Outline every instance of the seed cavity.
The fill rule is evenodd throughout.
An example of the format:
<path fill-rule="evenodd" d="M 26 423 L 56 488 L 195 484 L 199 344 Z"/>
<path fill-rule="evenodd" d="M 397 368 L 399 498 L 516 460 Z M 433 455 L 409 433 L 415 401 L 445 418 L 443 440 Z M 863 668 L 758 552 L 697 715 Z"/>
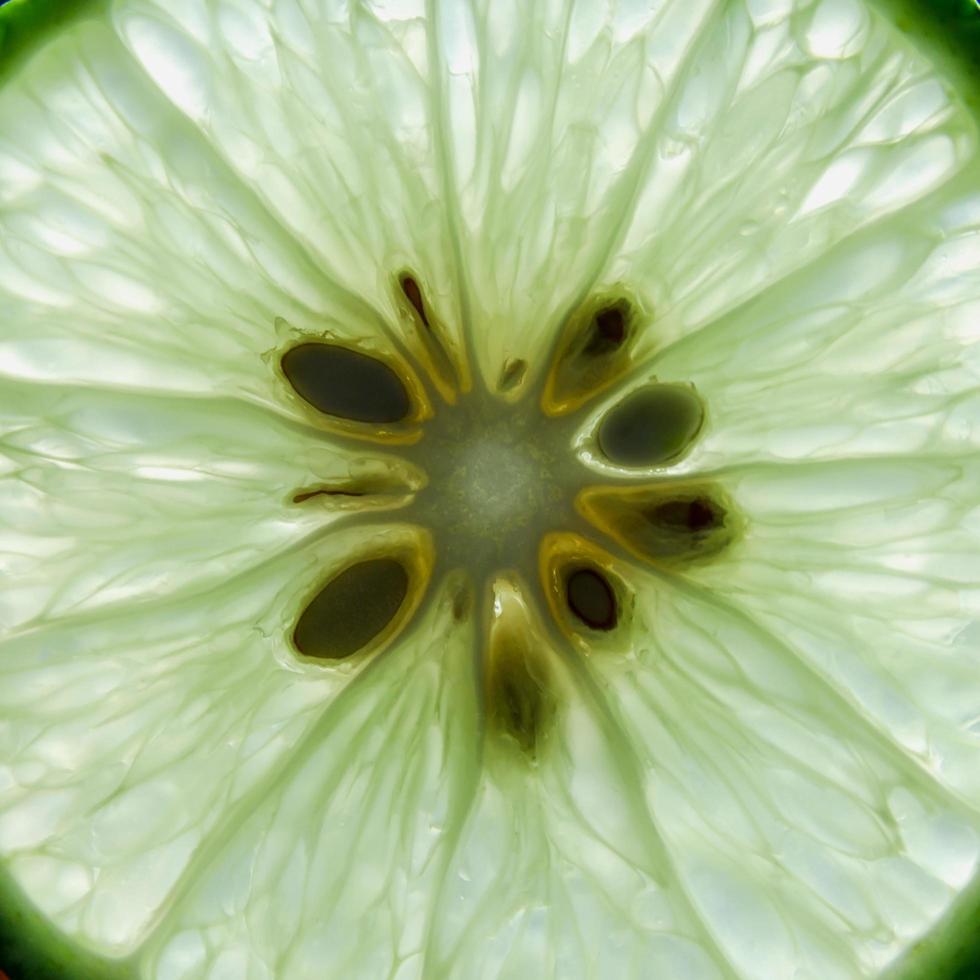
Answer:
<path fill-rule="evenodd" d="M 493 730 L 498 734 L 512 739 L 526 756 L 534 757 L 546 728 L 549 705 L 546 679 L 532 651 L 520 635 L 512 634 L 497 640 L 487 684 L 488 719 Z"/>
<path fill-rule="evenodd" d="M 294 389 L 305 401 L 324 414 L 353 422 L 380 424 L 402 422 L 410 417 L 413 408 L 409 390 L 395 371 L 381 359 L 341 345 L 317 342 L 306 342 L 290 349 L 281 358 L 282 372 Z"/>
<path fill-rule="evenodd" d="M 571 412 L 607 388 L 630 367 L 631 353 L 637 332 L 639 313 L 635 303 L 625 295 L 601 295 L 592 298 L 570 316 L 561 331 L 551 359 L 551 364 L 541 399 L 542 410 L 549 416 L 558 416 Z"/>
<path fill-rule="evenodd" d="M 724 511 L 707 497 L 696 497 L 690 499 L 672 500 L 654 507 L 647 511 L 648 520 L 653 524 L 664 529 L 677 530 L 694 534 L 709 532 L 724 523 Z"/>
<path fill-rule="evenodd" d="M 502 393 L 510 392 L 520 385 L 526 376 L 528 366 L 526 360 L 510 358 L 503 365 L 497 385 L 497 390 Z"/>
<path fill-rule="evenodd" d="M 582 353 L 589 358 L 607 357 L 620 348 L 627 338 L 628 309 L 623 302 L 597 310 L 585 333 L 587 339 Z"/>
<path fill-rule="evenodd" d="M 372 558 L 349 566 L 328 581 L 307 606 L 296 625 L 293 638 L 296 647 L 302 655 L 315 659 L 338 660 L 347 658 L 363 650 L 392 624 L 404 603 L 409 589 L 409 574 L 401 561 L 390 558 Z"/>
<path fill-rule="evenodd" d="M 407 318 L 414 328 L 412 332 L 418 343 L 417 355 L 424 365 L 433 383 L 447 402 L 454 404 L 459 391 L 465 390 L 465 369 L 458 364 L 448 343 L 446 330 L 425 297 L 424 291 L 417 276 L 409 270 L 402 270 L 397 276 L 398 291 L 405 302 L 401 304 Z"/>
<path fill-rule="evenodd" d="M 371 487 L 341 486 L 323 486 L 310 488 L 296 493 L 290 499 L 295 504 L 304 504 L 310 501 L 320 501 L 336 510 L 352 510 L 363 511 L 395 508 L 410 503 L 413 489 L 403 486 L 398 487 L 391 484 L 379 484 Z"/>
<path fill-rule="evenodd" d="M 674 461 L 692 445 L 700 430 L 704 419 L 703 405 L 692 387 L 683 385 L 654 384 L 630 393 L 606 413 L 598 428 L 597 439 L 600 452 L 611 463 L 627 467 L 651 467 Z"/>
<path fill-rule="evenodd" d="M 453 620 L 458 623 L 464 622 L 469 618 L 473 608 L 473 595 L 471 583 L 467 580 L 455 584 L 452 592 L 451 607 Z"/>
<path fill-rule="evenodd" d="M 420 287 L 417 281 L 411 274 L 403 273 L 398 280 L 404 294 L 417 313 L 424 326 L 431 329 L 431 325 L 426 311 L 425 304 Z"/>
<path fill-rule="evenodd" d="M 350 489 L 341 489 L 329 488 L 323 487 L 296 493 L 292 498 L 294 503 L 302 503 L 319 496 L 359 498 L 365 496 L 367 492 L 362 490 Z"/>
<path fill-rule="evenodd" d="M 618 610 L 614 590 L 602 574 L 593 568 L 580 568 L 570 571 L 565 580 L 565 595 L 568 608 L 588 629 L 605 632 L 614 629 L 618 620 Z"/>
<path fill-rule="evenodd" d="M 581 514 L 636 556 L 658 564 L 680 566 L 716 556 L 733 544 L 742 530 L 743 520 L 721 488 L 712 484 L 665 484 L 638 488 L 590 488 L 580 494 L 576 504 Z"/>
<path fill-rule="evenodd" d="M 621 629 L 631 614 L 635 600 L 632 591 L 620 575 L 613 570 L 616 562 L 605 550 L 586 538 L 568 531 L 556 531 L 545 535 L 541 543 L 539 557 L 539 572 L 541 585 L 556 623 L 573 644 L 587 653 L 599 651 L 621 651 L 629 641 L 627 633 Z"/>
<path fill-rule="evenodd" d="M 362 472 L 333 482 L 307 487 L 293 493 L 290 499 L 295 504 L 303 504 L 315 499 L 338 509 L 355 509 L 362 510 L 396 507 L 407 503 L 411 500 L 413 492 L 421 486 L 425 478 L 404 467 L 379 465 L 371 466 L 367 464 L 351 468 Z"/>
<path fill-rule="evenodd" d="M 553 672 L 548 663 L 547 643 L 518 588 L 509 582 L 498 581 L 494 586 L 493 612 L 485 654 L 485 699 L 488 730 L 498 739 L 518 749 L 526 760 L 535 762 L 554 722 L 557 704 Z"/>

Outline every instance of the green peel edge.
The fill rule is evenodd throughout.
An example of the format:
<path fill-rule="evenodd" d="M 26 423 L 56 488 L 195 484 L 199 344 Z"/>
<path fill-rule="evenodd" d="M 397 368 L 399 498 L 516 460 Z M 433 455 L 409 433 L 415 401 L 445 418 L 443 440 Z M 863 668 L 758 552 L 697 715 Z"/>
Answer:
<path fill-rule="evenodd" d="M 49 38 L 75 21 L 101 13 L 109 6 L 107 0 L 9 0 L 5 3 L 0 0 L 0 83 L 15 71 L 31 53 Z"/>
<path fill-rule="evenodd" d="M 980 7 L 977 0 L 870 0 L 908 39 L 910 44 L 937 62 L 937 68 L 950 77 L 962 102 L 967 106 L 976 118 L 980 119 Z"/>
<path fill-rule="evenodd" d="M 7 871 L 0 866 L 0 970 L 6 973 L 10 980 L 135 980 L 139 972 L 133 959 L 111 960 L 85 949 L 55 927 L 47 918 L 24 894 Z"/>
<path fill-rule="evenodd" d="M 0 871 L 0 968 L 13 980 L 131 980 L 138 972 L 133 959 L 112 961 L 82 949 L 50 924 L 42 912 L 31 904 L 7 872 Z M 975 0 L 873 0 L 916 48 L 934 56 L 951 69 L 961 100 L 980 119 L 980 13 Z M 976 879 L 943 921 L 916 944 L 888 975 L 903 980 L 969 980 L 980 976 L 980 879 Z M 108 0 L 10 0 L 0 4 L 0 84 L 14 72 L 31 54 L 53 36 L 76 21 L 103 15 L 109 8 Z"/>
<path fill-rule="evenodd" d="M 959 898 L 945 917 L 907 951 L 882 980 L 976 980 L 980 975 L 980 877 L 975 877 L 973 883 Z"/>

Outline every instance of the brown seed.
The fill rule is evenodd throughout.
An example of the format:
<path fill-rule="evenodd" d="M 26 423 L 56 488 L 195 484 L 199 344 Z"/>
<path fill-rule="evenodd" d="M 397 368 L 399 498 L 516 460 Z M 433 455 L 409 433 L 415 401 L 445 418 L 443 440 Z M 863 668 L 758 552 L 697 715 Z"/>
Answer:
<path fill-rule="evenodd" d="M 471 586 L 466 582 L 462 582 L 456 588 L 452 596 L 452 613 L 454 621 L 461 622 L 469 617 L 473 607 L 473 598 Z"/>
<path fill-rule="evenodd" d="M 596 526 L 610 535 L 633 554 L 659 564 L 680 565 L 717 556 L 737 539 L 745 522 L 720 488 L 709 483 L 687 484 L 667 484 L 633 488 L 609 487 L 588 489 L 581 494 L 577 502 L 580 512 Z"/>
<path fill-rule="evenodd" d="M 599 631 L 609 631 L 616 626 L 618 619 L 618 609 L 614 590 L 603 575 L 591 568 L 580 568 L 570 572 L 565 581 L 566 602 L 573 614 L 588 628 Z"/>
<path fill-rule="evenodd" d="M 625 296 L 611 297 L 592 298 L 570 315 L 563 327 L 551 358 L 552 362 L 541 398 L 541 407 L 547 415 L 561 415 L 572 411 L 607 388 L 629 368 L 632 344 L 636 337 L 638 314 L 629 300 Z"/>
<path fill-rule="evenodd" d="M 490 724 L 497 733 L 512 738 L 526 755 L 533 756 L 550 718 L 552 700 L 546 692 L 547 682 L 543 676 L 535 676 L 543 671 L 543 665 L 538 662 L 536 671 L 532 671 L 531 663 L 536 659 L 520 637 L 511 635 L 497 641 L 488 678 L 486 694 Z"/>
<path fill-rule="evenodd" d="M 603 308 L 596 313 L 587 330 L 587 338 L 583 351 L 586 356 L 597 357 L 606 355 L 619 348 L 625 340 L 627 335 L 626 320 L 626 315 L 622 306 L 617 305 Z"/>
<path fill-rule="evenodd" d="M 445 327 L 427 303 L 422 286 L 414 274 L 407 270 L 397 274 L 398 287 L 414 313 L 414 333 L 418 345 L 414 352 L 428 372 L 431 379 L 446 400 L 453 403 L 462 385 L 462 379 L 465 372 L 457 361 L 447 340 Z"/>
<path fill-rule="evenodd" d="M 508 359 L 503 366 L 497 386 L 498 390 L 502 392 L 510 391 L 519 384 L 525 377 L 527 370 L 527 362 L 522 359 Z"/>
<path fill-rule="evenodd" d="M 334 497 L 351 497 L 356 498 L 364 496 L 366 491 L 350 489 L 337 489 L 319 488 L 314 490 L 300 492 L 294 495 L 292 499 L 294 503 L 302 503 L 314 498 L 321 496 Z"/>
<path fill-rule="evenodd" d="M 691 445 L 701 428 L 704 416 L 703 405 L 692 387 L 681 385 L 654 384 L 639 389 L 629 394 L 607 412 L 599 426 L 597 436 L 600 450 L 610 462 L 627 467 L 655 466 L 675 459 Z"/>
<path fill-rule="evenodd" d="M 672 500 L 652 508 L 648 513 L 650 523 L 666 529 L 685 529 L 693 533 L 704 532 L 712 529 L 725 518 L 718 507 L 707 498 L 693 498 L 685 500 Z"/>
<path fill-rule="evenodd" d="M 423 323 L 426 327 L 430 327 L 430 324 L 420 286 L 415 278 L 408 274 L 402 274 L 399 280 L 400 285 L 404 294 L 418 314 Z"/>
<path fill-rule="evenodd" d="M 312 600 L 301 615 L 293 634 L 294 643 L 302 655 L 319 659 L 342 659 L 361 651 L 391 623 L 405 600 L 409 583 L 408 575 L 401 562 L 388 558 L 375 558 L 349 566 L 329 581 Z"/>
<path fill-rule="evenodd" d="M 348 420 L 367 423 L 392 423 L 405 420 L 411 413 L 412 405 L 408 390 L 396 372 L 381 359 L 339 345 L 309 341 L 286 351 L 281 360 L 282 371 L 292 386 L 303 399 L 325 414 Z"/>

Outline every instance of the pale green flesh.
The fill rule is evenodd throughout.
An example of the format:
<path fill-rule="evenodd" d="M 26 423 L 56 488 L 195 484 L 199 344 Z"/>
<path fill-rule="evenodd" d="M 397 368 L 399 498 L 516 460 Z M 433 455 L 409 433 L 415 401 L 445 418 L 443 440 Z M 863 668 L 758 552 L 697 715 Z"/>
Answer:
<path fill-rule="evenodd" d="M 980 180 L 975 123 L 931 64 L 858 0 L 669 0 L 619 5 L 503 2 L 336 4 L 129 0 L 65 30 L 0 85 L 0 615 L 0 857 L 25 895 L 78 947 L 134 962 L 145 978 L 641 978 L 849 978 L 878 975 L 942 919 L 975 877 L 980 846 L 980 596 L 978 329 L 980 314 Z M 398 526 L 332 533 L 321 512 L 290 505 L 290 490 L 344 476 L 365 461 L 313 434 L 264 355 L 307 330 L 385 346 L 400 327 L 386 276 L 411 266 L 457 339 L 469 328 L 488 380 L 512 357 L 538 365 L 564 310 L 593 290 L 628 285 L 656 318 L 641 344 L 658 381 L 695 384 L 709 410 L 702 438 L 675 472 L 717 478 L 745 512 L 748 532 L 736 551 L 680 580 L 634 571 L 639 590 L 631 655 L 564 660 L 558 679 L 565 705 L 551 751 L 533 774 L 482 746 L 471 633 L 438 601 L 404 641 L 362 670 L 295 664 L 287 637 L 303 595 L 358 545 L 399 535 Z"/>

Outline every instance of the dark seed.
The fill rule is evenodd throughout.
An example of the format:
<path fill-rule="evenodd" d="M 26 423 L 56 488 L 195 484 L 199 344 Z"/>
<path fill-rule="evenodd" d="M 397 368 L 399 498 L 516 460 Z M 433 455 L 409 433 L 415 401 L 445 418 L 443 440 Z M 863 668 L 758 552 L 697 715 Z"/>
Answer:
<path fill-rule="evenodd" d="M 529 664 L 530 654 L 515 636 L 507 641 L 507 650 L 495 650 L 495 663 L 490 675 L 487 692 L 488 710 L 491 723 L 498 733 L 506 735 L 515 740 L 525 754 L 533 755 L 547 722 L 550 704 L 541 683 L 531 670 Z"/>
<path fill-rule="evenodd" d="M 527 362 L 522 359 L 510 359 L 504 364 L 497 387 L 499 391 L 503 392 L 510 391 L 523 380 L 527 370 Z"/>
<path fill-rule="evenodd" d="M 473 598 L 471 589 L 468 584 L 464 583 L 457 588 L 452 597 L 452 613 L 454 621 L 461 622 L 465 620 L 469 615 L 473 606 Z"/>
<path fill-rule="evenodd" d="M 690 557 L 714 552 L 724 541 L 725 515 L 724 509 L 707 497 L 695 497 L 687 499 L 674 499 L 641 510 L 639 515 L 641 520 L 635 528 L 634 542 L 653 558 Z"/>
<path fill-rule="evenodd" d="M 649 521 L 664 528 L 685 529 L 691 532 L 701 532 L 713 529 L 724 517 L 711 501 L 705 498 L 694 498 L 696 499 L 670 501 L 660 505 L 649 512 Z"/>
<path fill-rule="evenodd" d="M 633 488 L 600 488 L 584 491 L 578 502 L 581 511 L 595 526 L 609 534 L 637 556 L 659 563 L 682 565 L 716 556 L 733 544 L 744 526 L 744 521 L 719 487 L 702 483 Z"/>
<path fill-rule="evenodd" d="M 407 388 L 393 369 L 379 359 L 342 346 L 310 341 L 286 351 L 281 360 L 283 373 L 300 396 L 320 411 L 339 418 L 368 423 L 391 423 L 405 420 L 411 412 L 411 402 Z"/>
<path fill-rule="evenodd" d="M 292 499 L 294 503 L 302 503 L 319 496 L 338 497 L 361 497 L 365 495 L 365 491 L 349 489 L 329 489 L 321 488 L 313 490 L 301 492 L 294 495 Z"/>
<path fill-rule="evenodd" d="M 418 314 L 423 323 L 426 327 L 430 327 L 429 319 L 426 311 L 421 289 L 415 278 L 408 274 L 404 274 L 399 278 L 400 285 L 404 294 Z"/>
<path fill-rule="evenodd" d="M 342 659 L 360 651 L 388 626 L 400 609 L 408 591 L 408 575 L 402 564 L 394 559 L 382 558 L 367 560 L 348 567 L 328 582 L 310 603 L 302 614 L 294 631 L 294 643 L 302 655 L 322 659 Z"/>
<path fill-rule="evenodd" d="M 692 388 L 678 385 L 653 385 L 631 393 L 609 411 L 599 426 L 598 435 L 599 448 L 609 461 L 624 466 L 653 466 L 674 459 L 690 446 L 701 427 L 703 419 L 703 408 L 700 400 Z"/>
<path fill-rule="evenodd" d="M 542 407 L 547 415 L 561 415 L 572 411 L 608 387 L 629 368 L 639 314 L 625 297 L 607 297 L 592 299 L 571 314 L 563 326 L 555 349 L 551 356 L 552 363 L 542 394 Z"/>
<path fill-rule="evenodd" d="M 382 503 L 385 497 L 389 500 L 404 496 L 411 492 L 411 487 L 396 476 L 388 476 L 375 473 L 349 477 L 333 484 L 317 486 L 298 491 L 292 497 L 292 502 L 299 504 L 321 497 L 336 499 L 340 502 L 372 497 L 371 503 Z"/>
<path fill-rule="evenodd" d="M 502 712 L 506 715 L 506 727 L 511 734 L 525 750 L 532 748 L 536 739 L 537 717 L 537 700 L 525 684 L 521 683 L 520 679 L 512 677 L 501 677 L 497 693 Z"/>
<path fill-rule="evenodd" d="M 575 616 L 592 630 L 609 631 L 615 627 L 617 620 L 617 605 L 615 595 L 612 588 L 603 576 L 591 569 L 583 568 L 575 571 L 566 578 L 566 598 L 568 606 Z"/>
<path fill-rule="evenodd" d="M 626 338 L 626 318 L 625 311 L 622 306 L 611 306 L 599 310 L 591 322 L 585 346 L 583 352 L 588 356 L 593 357 L 606 355 L 620 347 Z"/>
<path fill-rule="evenodd" d="M 446 342 L 444 331 L 438 322 L 438 318 L 431 315 L 418 280 L 411 272 L 405 271 L 398 275 L 398 286 L 416 314 L 418 322 L 415 327 L 415 333 L 422 346 L 422 358 L 434 382 L 442 391 L 445 397 L 449 392 L 454 392 L 460 387 L 460 377 L 459 368 Z"/>

